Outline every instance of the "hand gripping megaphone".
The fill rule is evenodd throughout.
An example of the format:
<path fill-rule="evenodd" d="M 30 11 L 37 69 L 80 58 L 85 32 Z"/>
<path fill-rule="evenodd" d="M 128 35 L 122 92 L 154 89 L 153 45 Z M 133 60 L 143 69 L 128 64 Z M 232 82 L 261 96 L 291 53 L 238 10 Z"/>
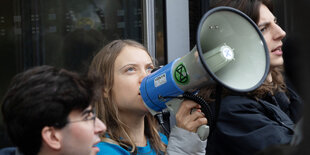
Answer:
<path fill-rule="evenodd" d="M 181 95 L 185 92 L 193 92 L 198 89 L 209 85 L 216 82 L 228 89 L 238 92 L 249 92 L 259 87 L 266 78 L 269 68 L 269 59 L 268 50 L 264 38 L 254 22 L 246 15 L 240 11 L 230 7 L 217 7 L 207 12 L 202 18 L 198 27 L 196 45 L 188 54 L 175 60 L 147 76 L 143 80 L 140 86 L 140 92 L 145 105 L 153 115 L 168 107 L 174 111 L 178 110 L 179 104 L 170 104 L 171 100 L 168 96 L 177 96 Z M 204 127 L 201 132 L 198 128 L 198 134 L 202 140 L 208 136 L 208 128 Z"/>

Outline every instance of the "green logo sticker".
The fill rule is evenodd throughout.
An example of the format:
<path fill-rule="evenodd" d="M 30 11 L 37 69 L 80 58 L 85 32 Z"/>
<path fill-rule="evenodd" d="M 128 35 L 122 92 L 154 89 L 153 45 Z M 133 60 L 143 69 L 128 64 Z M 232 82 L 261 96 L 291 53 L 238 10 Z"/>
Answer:
<path fill-rule="evenodd" d="M 175 68 L 174 73 L 174 78 L 178 84 L 185 85 L 189 83 L 189 78 L 186 68 L 183 63 L 181 63 Z"/>

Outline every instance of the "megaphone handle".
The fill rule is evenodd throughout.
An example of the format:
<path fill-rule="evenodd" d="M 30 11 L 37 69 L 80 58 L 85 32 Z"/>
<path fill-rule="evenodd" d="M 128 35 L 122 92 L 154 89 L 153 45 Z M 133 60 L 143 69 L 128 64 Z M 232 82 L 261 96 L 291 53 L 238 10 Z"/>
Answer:
<path fill-rule="evenodd" d="M 199 127 L 198 126 L 197 133 L 198 135 L 202 141 L 205 141 L 209 135 L 210 129 L 208 125 L 203 125 Z"/>
<path fill-rule="evenodd" d="M 205 116 L 208 120 L 208 125 L 203 125 L 198 128 L 197 131 L 198 134 L 201 139 L 202 140 L 204 141 L 208 136 L 210 132 L 210 125 L 212 130 L 214 125 L 213 125 L 214 120 L 213 115 L 211 108 L 204 99 L 198 96 L 188 92 L 185 92 L 183 95 L 184 98 L 192 100 L 201 105 L 201 109 Z"/>
<path fill-rule="evenodd" d="M 196 132 L 202 141 L 206 140 L 209 134 L 210 130 L 209 126 L 207 125 L 202 125 L 199 127 L 198 128 Z M 192 109 L 191 113 L 196 111 L 198 109 L 193 108 L 195 109 Z"/>
<path fill-rule="evenodd" d="M 171 113 L 174 115 L 176 115 L 177 110 L 178 111 L 182 101 L 184 100 L 178 99 L 173 99 L 169 101 L 166 104 L 166 105 Z M 202 141 L 206 140 L 209 134 L 210 130 L 209 126 L 207 125 L 203 125 L 199 127 L 198 128 L 196 132 Z M 192 113 L 194 111 L 196 111 L 196 109 L 192 109 Z"/>

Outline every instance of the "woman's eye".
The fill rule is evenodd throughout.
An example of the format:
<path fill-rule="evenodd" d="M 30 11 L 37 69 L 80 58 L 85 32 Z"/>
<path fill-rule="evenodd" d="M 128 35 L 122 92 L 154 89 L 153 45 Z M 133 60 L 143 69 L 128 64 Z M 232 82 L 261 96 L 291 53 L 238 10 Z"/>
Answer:
<path fill-rule="evenodd" d="M 136 70 L 132 67 L 130 67 L 126 69 L 126 72 L 131 72 Z"/>
<path fill-rule="evenodd" d="M 267 28 L 265 27 L 259 30 L 262 32 L 266 31 Z"/>
<path fill-rule="evenodd" d="M 147 67 L 146 71 L 149 73 L 151 73 L 151 71 L 155 68 L 152 66 L 148 67 Z"/>

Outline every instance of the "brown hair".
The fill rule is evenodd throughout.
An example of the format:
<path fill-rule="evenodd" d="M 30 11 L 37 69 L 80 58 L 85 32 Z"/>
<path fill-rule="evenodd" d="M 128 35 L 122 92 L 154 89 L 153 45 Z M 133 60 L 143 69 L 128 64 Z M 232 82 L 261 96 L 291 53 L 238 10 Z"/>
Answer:
<path fill-rule="evenodd" d="M 211 0 L 210 5 L 211 8 L 222 6 L 228 6 L 237 9 L 241 11 L 251 18 L 257 24 L 260 17 L 259 14 L 260 5 L 262 4 L 266 5 L 271 12 L 273 11 L 273 6 L 271 0 Z"/>
<path fill-rule="evenodd" d="M 263 4 L 267 6 L 270 11 L 274 10 L 272 4 L 271 0 L 213 0 L 210 5 L 211 7 L 212 8 L 220 6 L 227 6 L 235 8 L 241 11 L 250 17 L 256 24 L 259 22 L 259 17 L 260 19 L 259 13 L 260 5 Z M 252 97 L 257 99 L 263 97 L 268 93 L 274 94 L 275 91 L 286 91 L 286 86 L 284 81 L 283 74 L 284 69 L 282 65 L 278 67 L 270 68 L 269 72 L 271 73 L 272 78 L 273 82 L 271 83 L 266 80 L 264 82 L 260 87 L 253 91 L 248 93 L 247 94 Z M 211 86 L 210 88 L 203 88 L 199 94 L 209 101 L 214 101 L 214 100 L 212 96 L 216 92 L 214 91 L 215 87 Z M 230 93 L 229 92 L 229 91 L 225 89 L 223 94 L 224 96 Z"/>
<path fill-rule="evenodd" d="M 120 120 L 118 108 L 114 101 L 112 97 L 112 89 L 114 81 L 114 64 L 117 57 L 121 52 L 124 47 L 129 46 L 136 47 L 142 49 L 148 53 L 146 48 L 141 44 L 135 41 L 131 40 L 114 40 L 108 44 L 96 54 L 91 63 L 88 74 L 90 77 L 102 80 L 101 84 L 102 86 L 102 94 L 100 100 L 95 104 L 95 108 L 97 111 L 98 118 L 102 120 L 107 126 L 107 132 L 108 138 L 106 135 L 102 135 L 103 141 L 112 143 L 120 145 L 126 149 L 130 149 L 131 153 L 136 152 L 136 146 L 129 134 L 129 130 L 126 124 Z M 161 151 L 164 152 L 166 147 L 164 143 L 162 142 L 158 132 L 158 125 L 155 118 L 149 113 L 145 116 L 145 135 L 149 140 L 152 148 L 156 150 L 157 154 Z"/>

